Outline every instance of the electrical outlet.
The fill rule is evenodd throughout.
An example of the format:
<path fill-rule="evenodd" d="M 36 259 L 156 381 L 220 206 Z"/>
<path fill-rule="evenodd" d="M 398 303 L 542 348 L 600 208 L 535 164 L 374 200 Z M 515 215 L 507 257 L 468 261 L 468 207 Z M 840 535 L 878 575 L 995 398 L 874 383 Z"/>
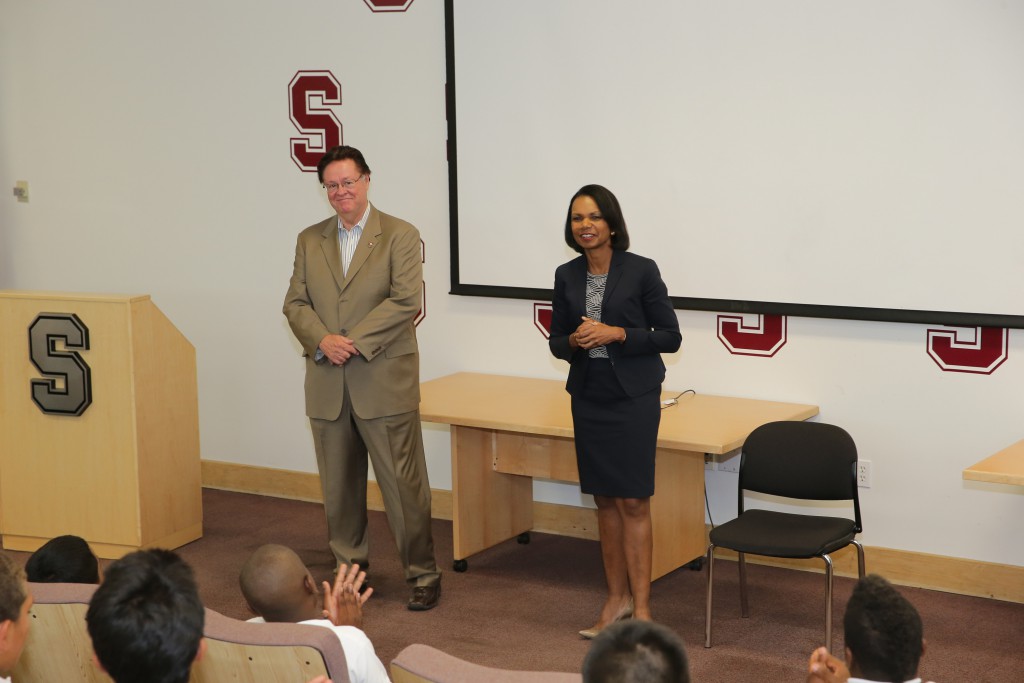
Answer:
<path fill-rule="evenodd" d="M 716 457 L 716 466 L 718 471 L 738 473 L 741 459 L 741 452 L 739 448 L 723 454 Z"/>
<path fill-rule="evenodd" d="M 867 488 L 871 488 L 871 461 L 863 460 L 858 460 L 856 464 L 857 483 L 858 487 Z"/>
<path fill-rule="evenodd" d="M 14 188 L 13 193 L 18 202 L 28 203 L 29 199 L 29 189 L 27 181 L 17 181 Z"/>
<path fill-rule="evenodd" d="M 705 453 L 704 458 L 705 471 L 715 471 L 715 463 L 713 454 Z"/>

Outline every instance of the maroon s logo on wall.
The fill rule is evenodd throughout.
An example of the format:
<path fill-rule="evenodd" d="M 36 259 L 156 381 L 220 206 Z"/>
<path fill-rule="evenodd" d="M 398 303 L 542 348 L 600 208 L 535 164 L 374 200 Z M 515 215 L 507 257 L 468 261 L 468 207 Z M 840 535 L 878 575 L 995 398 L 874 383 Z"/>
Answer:
<path fill-rule="evenodd" d="M 421 289 L 421 306 L 413 321 L 417 328 L 426 316 L 426 285 L 424 280 Z M 421 238 L 420 242 L 421 248 L 421 263 L 425 263 L 425 243 Z"/>
<path fill-rule="evenodd" d="M 992 374 L 1008 357 L 1008 346 L 1009 330 L 1001 328 L 977 327 L 975 328 L 943 329 L 928 329 L 927 334 L 927 350 L 929 355 L 943 371 L 983 374 Z"/>
<path fill-rule="evenodd" d="M 731 354 L 772 357 L 787 343 L 787 317 L 782 315 L 757 315 L 755 323 L 747 325 L 742 315 L 719 315 L 717 319 L 718 338 Z"/>
<path fill-rule="evenodd" d="M 552 303 L 533 303 L 533 321 L 536 328 L 541 332 L 545 339 L 549 340 L 552 320 Z"/>
<path fill-rule="evenodd" d="M 289 115 L 294 126 L 304 137 L 290 138 L 291 158 L 304 173 L 316 171 L 317 163 L 326 151 L 342 143 L 342 125 L 332 109 L 325 105 L 338 105 L 342 103 L 340 83 L 330 71 L 298 71 L 288 85 Z"/>
<path fill-rule="evenodd" d="M 414 0 L 363 0 L 373 12 L 405 12 Z"/>

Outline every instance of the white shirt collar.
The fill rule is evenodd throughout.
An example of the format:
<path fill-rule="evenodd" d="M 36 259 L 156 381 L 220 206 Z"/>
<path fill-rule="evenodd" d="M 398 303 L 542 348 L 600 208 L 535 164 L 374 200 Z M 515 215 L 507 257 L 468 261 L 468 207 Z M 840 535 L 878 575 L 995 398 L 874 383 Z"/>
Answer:
<path fill-rule="evenodd" d="M 359 234 L 365 226 L 371 209 L 370 203 L 368 201 L 367 207 L 359 221 L 350 229 L 354 231 L 358 229 Z M 338 218 L 338 226 L 339 234 L 343 231 L 348 232 L 344 227 L 340 215 Z"/>

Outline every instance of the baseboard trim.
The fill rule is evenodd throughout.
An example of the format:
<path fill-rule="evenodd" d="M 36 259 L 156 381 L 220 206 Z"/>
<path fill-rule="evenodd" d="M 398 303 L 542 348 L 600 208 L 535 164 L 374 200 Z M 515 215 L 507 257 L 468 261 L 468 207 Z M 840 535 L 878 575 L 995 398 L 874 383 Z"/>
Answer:
<path fill-rule="evenodd" d="M 319 474 L 216 461 L 201 460 L 202 487 L 208 488 L 254 494 L 302 501 L 323 503 Z M 451 491 L 432 489 L 432 517 L 440 519 L 452 520 Z M 367 488 L 367 505 L 370 510 L 384 511 L 382 496 L 375 481 L 369 480 Z"/>
<path fill-rule="evenodd" d="M 895 584 L 1020 603 L 1024 603 L 1024 567 L 879 547 L 865 546 L 867 571 L 884 575 Z M 318 474 L 215 461 L 202 460 L 202 486 L 209 488 L 315 502 L 323 502 Z M 534 531 L 594 540 L 598 539 L 596 510 L 589 508 L 534 502 Z M 824 572 L 820 560 L 781 560 L 748 556 L 750 563 L 793 568 L 807 571 Z M 833 554 L 835 573 L 840 576 L 856 576 L 856 553 L 851 547 Z M 439 519 L 452 520 L 451 491 L 434 489 L 432 493 L 432 515 Z M 369 480 L 367 491 L 368 508 L 382 512 L 383 504 L 376 482 Z M 735 554 L 724 550 L 716 552 L 716 559 L 736 560 Z"/>

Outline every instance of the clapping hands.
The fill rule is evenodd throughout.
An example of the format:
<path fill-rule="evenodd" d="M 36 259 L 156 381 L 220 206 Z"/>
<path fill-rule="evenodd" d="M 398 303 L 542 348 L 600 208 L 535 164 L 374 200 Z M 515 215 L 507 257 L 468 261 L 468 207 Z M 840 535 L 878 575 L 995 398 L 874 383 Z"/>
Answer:
<path fill-rule="evenodd" d="M 843 683 L 849 679 L 850 673 L 843 662 L 829 653 L 825 647 L 820 647 L 812 653 L 808 665 L 808 672 L 807 683 Z"/>
<path fill-rule="evenodd" d="M 360 593 L 361 589 L 366 577 L 366 572 L 360 570 L 358 563 L 350 566 L 342 564 L 338 569 L 333 586 L 327 581 L 323 581 L 323 616 L 337 626 L 347 625 L 362 628 L 362 606 L 374 591 L 371 587 Z"/>

